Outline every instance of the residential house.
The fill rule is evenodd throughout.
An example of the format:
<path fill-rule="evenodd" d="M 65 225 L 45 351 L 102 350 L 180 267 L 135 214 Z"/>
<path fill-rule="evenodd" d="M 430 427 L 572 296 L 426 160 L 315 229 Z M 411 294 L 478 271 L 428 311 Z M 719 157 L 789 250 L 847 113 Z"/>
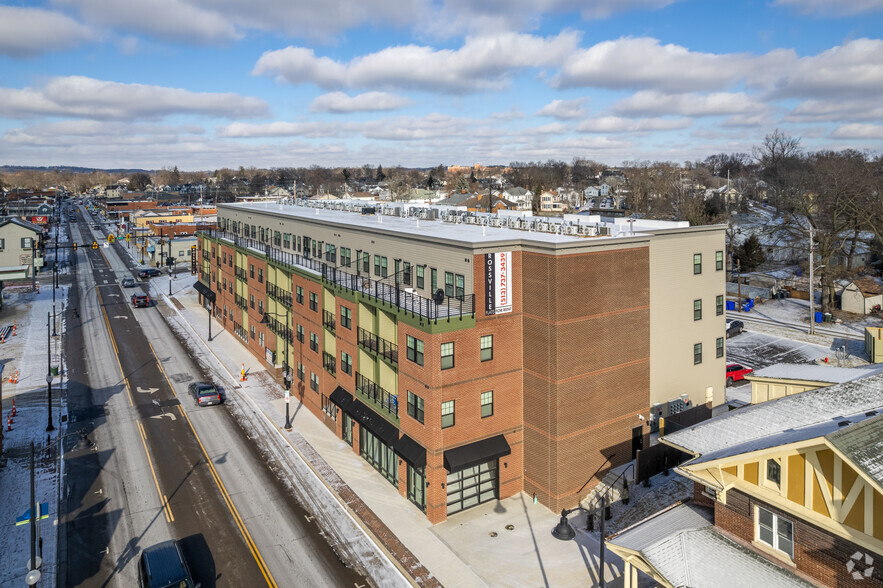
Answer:
<path fill-rule="evenodd" d="M 540 212 L 565 212 L 568 208 L 567 204 L 560 199 L 558 193 L 555 191 L 544 191 L 540 197 Z"/>
<path fill-rule="evenodd" d="M 880 373 L 883 369 L 881 366 L 874 366 L 850 368 L 838 367 L 830 365 L 784 364 L 775 364 L 746 375 L 744 379 L 751 383 L 751 403 L 756 404 L 783 397 L 837 384 L 858 380 Z"/>
<path fill-rule="evenodd" d="M 503 191 L 502 196 L 505 199 L 516 204 L 516 209 L 522 211 L 528 211 L 532 210 L 534 193 L 529 190 L 519 187 L 515 187 L 513 188 L 509 188 Z"/>
<path fill-rule="evenodd" d="M 883 474 L 883 374 L 864 379 L 812 390 L 743 408 L 665 436 L 660 440 L 693 456 L 675 469 L 694 482 L 694 503 L 713 509 L 713 525 L 705 517 L 690 515 L 679 509 L 676 515 L 654 517 L 613 538 L 610 549 L 624 558 L 627 568 L 625 587 L 635 586 L 633 566 L 643 571 L 663 586 L 729 586 L 736 577 L 745 586 L 773 586 L 816 585 L 855 588 L 883 585 Z M 644 541 L 636 541 L 637 528 Z"/>
<path fill-rule="evenodd" d="M 517 205 L 514 203 L 498 196 L 491 196 L 484 194 L 468 200 L 462 204 L 471 212 L 497 212 L 501 210 L 517 210 Z M 489 197 L 491 200 L 491 211 L 488 210 L 488 203 Z"/>
<path fill-rule="evenodd" d="M 0 223 L 0 268 L 21 268 L 29 277 L 28 268 L 41 267 L 42 263 L 39 247 L 43 231 L 41 227 L 21 219 L 13 218 Z"/>
<path fill-rule="evenodd" d="M 880 311 L 883 306 L 883 285 L 873 278 L 869 277 L 863 277 L 852 281 L 844 287 L 840 294 L 841 306 L 841 310 L 848 312 L 865 315 L 875 311 Z"/>

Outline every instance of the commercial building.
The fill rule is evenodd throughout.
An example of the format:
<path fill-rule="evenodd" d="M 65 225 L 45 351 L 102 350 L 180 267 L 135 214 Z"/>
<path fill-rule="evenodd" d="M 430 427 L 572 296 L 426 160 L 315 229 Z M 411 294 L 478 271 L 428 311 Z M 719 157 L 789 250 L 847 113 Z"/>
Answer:
<path fill-rule="evenodd" d="M 600 217 L 533 218 L 522 213 L 475 214 L 464 211 L 340 202 L 298 203 L 220 204 L 217 229 L 199 233 L 200 278 L 197 289 L 220 322 L 283 379 L 291 379 L 293 395 L 380 472 L 434 523 L 476 504 L 524 491 L 553 510 L 575 505 L 587 480 L 590 489 L 609 467 L 628 462 L 647 442 L 653 418 L 699 404 L 724 402 L 724 227 L 641 221 L 603 222 Z"/>

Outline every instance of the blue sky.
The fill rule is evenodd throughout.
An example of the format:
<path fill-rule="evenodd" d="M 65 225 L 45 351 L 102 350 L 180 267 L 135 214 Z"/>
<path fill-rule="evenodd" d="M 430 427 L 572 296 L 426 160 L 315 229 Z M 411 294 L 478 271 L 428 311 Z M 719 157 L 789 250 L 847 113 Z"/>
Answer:
<path fill-rule="evenodd" d="M 197 0 L 51 0 L 0 5 L 0 164 L 157 168 L 176 165 L 185 170 L 249 167 L 392 165 L 421 166 L 587 158 L 613 165 L 643 159 L 683 162 L 719 152 L 749 151 L 776 127 L 801 139 L 806 150 L 854 148 L 880 152 L 883 142 L 883 0 Z"/>

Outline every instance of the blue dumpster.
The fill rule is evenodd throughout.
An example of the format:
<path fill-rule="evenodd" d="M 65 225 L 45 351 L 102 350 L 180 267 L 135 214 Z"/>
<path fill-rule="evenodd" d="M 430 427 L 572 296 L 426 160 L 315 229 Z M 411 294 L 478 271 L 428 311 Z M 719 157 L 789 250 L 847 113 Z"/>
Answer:
<path fill-rule="evenodd" d="M 818 323 L 822 323 L 823 321 L 823 313 L 821 312 L 815 312 L 815 322 Z"/>
<path fill-rule="evenodd" d="M 726 304 L 726 310 L 730 310 L 735 311 L 736 309 L 735 301 L 727 301 Z"/>

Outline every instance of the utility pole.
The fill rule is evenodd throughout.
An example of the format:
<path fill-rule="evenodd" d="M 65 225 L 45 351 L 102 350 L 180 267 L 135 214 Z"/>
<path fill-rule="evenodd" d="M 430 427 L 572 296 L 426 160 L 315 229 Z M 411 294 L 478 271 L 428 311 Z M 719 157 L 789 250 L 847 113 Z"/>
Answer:
<path fill-rule="evenodd" d="M 737 268 L 737 284 L 738 292 L 737 311 L 740 312 L 742 311 L 741 283 L 741 260 L 737 258 L 736 260 Z"/>
<path fill-rule="evenodd" d="M 809 265 L 809 290 L 810 318 L 809 334 L 814 334 L 815 307 L 814 302 L 814 235 L 812 226 L 810 226 L 809 231 L 810 244 Z"/>

